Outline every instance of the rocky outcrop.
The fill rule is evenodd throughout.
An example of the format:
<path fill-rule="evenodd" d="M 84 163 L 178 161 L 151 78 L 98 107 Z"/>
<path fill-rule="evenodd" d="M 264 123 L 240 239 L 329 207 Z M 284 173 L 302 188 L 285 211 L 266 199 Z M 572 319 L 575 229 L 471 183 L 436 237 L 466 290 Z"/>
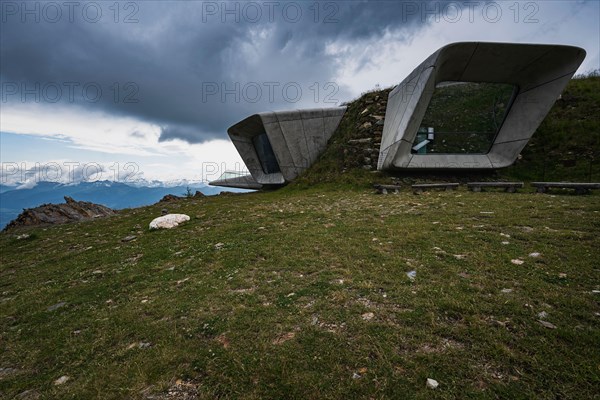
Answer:
<path fill-rule="evenodd" d="M 175 202 L 182 199 L 191 197 L 196 198 L 201 198 L 207 196 L 200 191 L 196 191 L 194 195 L 187 195 L 183 197 L 170 194 L 165 195 L 158 203 L 173 202 Z"/>
<path fill-rule="evenodd" d="M 9 231 L 21 227 L 29 226 L 50 225 L 61 224 L 108 216 L 115 215 L 115 211 L 107 207 L 89 202 L 80 201 L 76 201 L 70 197 L 64 196 L 66 203 L 56 204 L 44 204 L 34 208 L 26 209 L 14 220 L 7 225 L 4 230 Z"/>
<path fill-rule="evenodd" d="M 172 194 L 166 194 L 160 201 L 159 199 L 159 203 L 172 202 L 177 201 L 182 199 L 183 198 Z"/>

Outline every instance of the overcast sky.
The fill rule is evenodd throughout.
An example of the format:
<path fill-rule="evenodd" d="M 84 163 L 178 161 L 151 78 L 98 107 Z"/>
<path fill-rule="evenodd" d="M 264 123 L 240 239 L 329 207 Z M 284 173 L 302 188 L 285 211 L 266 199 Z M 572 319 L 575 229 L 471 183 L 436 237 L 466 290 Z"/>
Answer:
<path fill-rule="evenodd" d="M 207 180 L 216 178 L 222 170 L 242 168 L 243 163 L 228 140 L 226 128 L 247 116 L 261 111 L 330 106 L 358 97 L 364 91 L 397 84 L 432 52 L 449 43 L 459 41 L 490 41 L 532 43 L 554 43 L 580 46 L 588 52 L 580 74 L 600 68 L 600 7 L 597 1 L 484 2 L 308 1 L 223 2 L 181 1 L 12 2 L 0 1 L 0 77 L 1 85 L 0 122 L 0 155 L 3 169 L 2 184 L 34 178 L 15 173 L 15 168 L 43 170 L 59 165 L 62 172 L 34 177 L 63 180 L 79 176 L 107 179 L 126 179 L 134 171 L 139 178 L 164 180 L 183 179 Z M 69 175 L 64 172 L 87 166 L 87 173 Z"/>

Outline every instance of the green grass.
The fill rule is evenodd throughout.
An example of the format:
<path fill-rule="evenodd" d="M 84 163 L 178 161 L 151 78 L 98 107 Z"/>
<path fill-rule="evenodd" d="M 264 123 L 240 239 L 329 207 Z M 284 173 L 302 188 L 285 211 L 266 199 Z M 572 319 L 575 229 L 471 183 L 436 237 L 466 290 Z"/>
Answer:
<path fill-rule="evenodd" d="M 124 211 L 115 217 L 83 223 L 27 230 L 31 238 L 18 240 L 15 233 L 0 235 L 0 397 L 9 399 L 29 389 L 45 398 L 167 398 L 168 390 L 195 393 L 201 398 L 548 398 L 598 398 L 600 358 L 600 317 L 599 270 L 600 196 L 540 195 L 521 193 L 430 192 L 417 197 L 410 193 L 383 196 L 343 183 L 312 186 L 297 185 L 276 192 L 182 200 L 167 208 L 190 215 L 192 220 L 172 230 L 147 231 L 148 222 L 160 214 L 164 204 Z M 545 328 L 536 320 L 543 310 L 556 329 Z M 440 387 L 434 391 L 425 388 L 426 378 L 438 379 Z M 71 379 L 58 387 L 52 382 L 64 374 Z M 411 283 L 405 272 L 416 269 L 417 279 Z M 133 233 L 138 239 L 124 243 L 120 239 Z M 51 312 L 47 308 L 60 302 L 67 304 Z M 370 311 L 375 315 L 370 321 L 361 317 Z M 534 251 L 542 254 L 537 259 L 527 256 Z M 510 263 L 520 257 L 524 265 Z M 152 344 L 139 349 L 140 342 Z"/>
<path fill-rule="evenodd" d="M 522 153 L 522 158 L 505 171 L 506 175 L 522 180 L 569 181 L 600 182 L 600 118 L 600 73 L 596 71 L 588 76 L 584 76 L 572 79 L 562 95 L 561 99 L 557 101 Z"/>

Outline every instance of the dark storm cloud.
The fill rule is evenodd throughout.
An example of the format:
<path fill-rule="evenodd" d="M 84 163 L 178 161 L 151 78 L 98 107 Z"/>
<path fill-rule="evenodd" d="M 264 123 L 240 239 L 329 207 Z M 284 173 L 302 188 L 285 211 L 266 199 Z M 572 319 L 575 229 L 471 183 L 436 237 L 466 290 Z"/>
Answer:
<path fill-rule="evenodd" d="M 388 30 L 405 29 L 410 35 L 423 20 L 420 10 L 426 7 L 423 3 L 379 2 L 322 2 L 315 8 L 314 2 L 255 2 L 262 14 L 258 20 L 246 2 L 119 2 L 118 14 L 113 2 L 80 3 L 74 10 L 68 10 L 61 2 L 53 3 L 63 10 L 61 18 L 43 2 L 26 3 L 3 1 L 0 46 L 0 70 L 4 103 L 29 102 L 48 103 L 103 111 L 113 115 L 134 117 L 162 127 L 161 141 L 178 138 L 194 143 L 225 136 L 226 127 L 247 115 L 264 110 L 325 105 L 309 89 L 316 81 L 322 90 L 335 74 L 335 61 L 325 50 L 328 43 L 378 38 Z M 349 94 L 337 87 L 336 97 L 342 101 Z M 299 8 L 302 14 L 300 19 L 295 11 Z"/>

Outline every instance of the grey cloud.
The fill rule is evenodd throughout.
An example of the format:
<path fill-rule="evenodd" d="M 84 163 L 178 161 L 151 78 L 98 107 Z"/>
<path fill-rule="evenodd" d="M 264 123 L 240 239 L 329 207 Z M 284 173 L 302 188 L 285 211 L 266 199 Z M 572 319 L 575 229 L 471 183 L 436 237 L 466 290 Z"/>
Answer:
<path fill-rule="evenodd" d="M 64 16 L 57 24 L 43 21 L 22 23 L 19 19 L 9 18 L 0 25 L 0 79 L 3 85 L 14 83 L 30 88 L 37 82 L 43 85 L 53 82 L 64 88 L 58 103 L 62 106 L 77 106 L 121 116 L 131 116 L 163 127 L 160 140 L 182 139 L 194 143 L 225 136 L 226 127 L 249 114 L 265 110 L 317 106 L 309 89 L 316 81 L 322 87 L 336 75 L 334 58 L 325 54 L 326 43 L 379 38 L 386 30 L 403 29 L 412 32 L 423 23 L 420 14 L 407 15 L 403 3 L 391 1 L 320 2 L 320 23 L 315 23 L 309 7 L 312 3 L 294 3 L 301 5 L 304 15 L 297 24 L 287 21 L 277 12 L 272 23 L 265 16 L 255 23 L 243 19 L 237 24 L 230 18 L 223 24 L 219 17 L 203 15 L 203 2 L 153 2 L 138 2 L 137 24 L 114 23 L 108 6 L 114 3 L 98 2 L 105 13 L 99 23 L 90 23 L 77 17 L 72 23 Z M 296 84 L 304 90 L 300 101 L 289 101 L 281 91 L 285 84 Z M 71 99 L 64 84 L 69 82 L 78 84 Z M 263 92 L 257 101 L 251 101 L 256 83 Z M 265 82 L 278 83 L 273 99 L 268 91 L 274 86 L 265 86 Z M 338 88 L 337 97 L 343 101 L 348 94 L 344 88 Z M 334 11 L 334 23 L 322 23 L 323 18 Z M 96 87 L 101 88 L 102 94 L 98 99 L 92 98 Z M 83 92 L 84 84 L 97 85 L 89 88 L 92 95 Z M 7 97 L 9 101 L 22 101 L 18 94 Z M 208 95 L 206 90 L 213 89 L 216 84 L 219 93 Z M 236 93 L 223 96 L 223 89 L 233 89 Z M 121 9 L 121 19 L 128 13 Z"/>

